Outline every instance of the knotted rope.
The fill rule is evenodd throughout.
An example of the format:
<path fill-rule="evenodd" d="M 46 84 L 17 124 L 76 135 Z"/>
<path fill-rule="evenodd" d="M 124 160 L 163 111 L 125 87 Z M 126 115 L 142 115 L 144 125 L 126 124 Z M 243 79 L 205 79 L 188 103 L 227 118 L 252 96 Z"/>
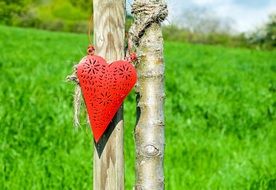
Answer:
<path fill-rule="evenodd" d="M 130 28 L 129 31 L 129 38 L 128 42 L 129 50 L 130 51 L 134 49 L 139 45 L 141 37 L 144 35 L 146 29 L 152 25 L 154 23 L 160 23 L 165 20 L 166 16 L 167 18 L 168 12 L 167 6 L 165 3 L 161 2 L 152 1 L 148 2 L 143 2 L 133 1 L 131 13 L 133 14 L 134 18 L 134 22 Z"/>

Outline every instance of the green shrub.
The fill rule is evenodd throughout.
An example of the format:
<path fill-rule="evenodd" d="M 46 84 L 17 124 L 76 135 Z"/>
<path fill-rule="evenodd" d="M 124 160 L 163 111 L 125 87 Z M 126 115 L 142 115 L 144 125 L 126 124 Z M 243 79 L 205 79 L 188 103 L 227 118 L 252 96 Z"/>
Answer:
<path fill-rule="evenodd" d="M 51 1 L 44 3 L 40 3 L 34 0 L 19 0 L 15 1 L 1 1 L 0 4 L 1 9 L 0 12 L 1 19 L 0 23 L 14 26 L 29 27 L 41 28 L 42 29 L 56 31 L 72 32 L 83 33 L 87 31 L 87 26 L 88 20 L 92 12 L 92 2 L 90 2 L 91 6 L 87 1 L 79 0 L 74 1 L 70 0 L 59 0 Z"/>
<path fill-rule="evenodd" d="M 3 1 L 1 1 L 0 4 L 1 9 L 0 10 L 0 23 L 4 24 L 8 24 L 10 25 L 12 24 L 12 20 L 17 16 L 25 12 L 25 10 L 24 6 L 20 3 L 14 4 L 16 3 L 11 3 Z"/>

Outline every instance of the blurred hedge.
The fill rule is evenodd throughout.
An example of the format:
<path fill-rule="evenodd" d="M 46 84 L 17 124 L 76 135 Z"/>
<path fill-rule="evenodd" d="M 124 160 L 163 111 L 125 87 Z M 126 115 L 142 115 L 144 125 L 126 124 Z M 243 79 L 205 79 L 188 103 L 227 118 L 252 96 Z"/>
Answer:
<path fill-rule="evenodd" d="M 247 43 L 247 40 L 244 34 L 231 35 L 226 33 L 211 33 L 207 34 L 201 33 L 194 33 L 189 31 L 184 28 L 181 28 L 175 25 L 169 25 L 163 27 L 163 35 L 165 40 L 174 41 L 179 41 L 191 43 L 201 44 L 220 45 L 234 47 L 253 47 L 253 46 Z"/>

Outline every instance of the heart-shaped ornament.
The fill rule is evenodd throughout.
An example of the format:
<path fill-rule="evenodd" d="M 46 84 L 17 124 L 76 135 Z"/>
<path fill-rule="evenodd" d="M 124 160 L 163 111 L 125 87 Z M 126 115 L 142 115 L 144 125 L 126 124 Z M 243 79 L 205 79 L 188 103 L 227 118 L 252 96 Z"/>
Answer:
<path fill-rule="evenodd" d="M 98 142 L 110 123 L 126 97 L 136 83 L 137 77 L 136 71 L 134 67 L 127 61 L 119 60 L 121 61 L 115 61 L 110 64 L 107 63 L 102 57 L 94 55 L 88 55 L 82 59 L 78 65 L 77 70 L 77 75 L 84 99 L 89 117 L 90 124 L 92 129 L 95 141 Z"/>

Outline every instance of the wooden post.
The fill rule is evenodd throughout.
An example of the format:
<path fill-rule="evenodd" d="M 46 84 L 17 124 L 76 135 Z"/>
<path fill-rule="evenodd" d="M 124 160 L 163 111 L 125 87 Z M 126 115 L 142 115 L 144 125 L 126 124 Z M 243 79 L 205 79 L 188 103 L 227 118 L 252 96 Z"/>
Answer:
<path fill-rule="evenodd" d="M 93 190 L 124 190 L 124 166 L 123 143 L 123 121 L 122 106 L 114 118 L 107 131 L 98 144 L 95 144 L 94 159 Z M 123 59 L 124 57 L 124 47 L 125 25 L 125 0 L 93 0 L 94 18 L 94 43 L 96 52 L 95 53 L 105 58 L 109 62 L 116 60 Z"/>

